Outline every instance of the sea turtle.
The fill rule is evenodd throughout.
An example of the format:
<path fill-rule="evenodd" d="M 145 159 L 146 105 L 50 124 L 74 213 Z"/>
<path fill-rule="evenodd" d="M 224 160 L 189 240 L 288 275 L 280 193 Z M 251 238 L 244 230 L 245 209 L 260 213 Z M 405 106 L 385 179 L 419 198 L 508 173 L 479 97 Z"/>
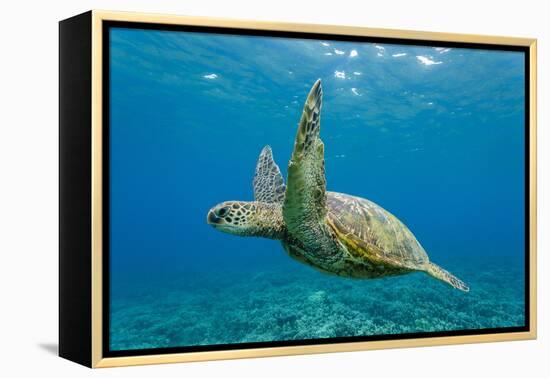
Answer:
<path fill-rule="evenodd" d="M 324 145 L 320 137 L 320 115 L 322 103 L 322 88 L 320 78 L 312 87 L 307 98 L 298 128 L 291 160 L 288 165 L 288 178 L 286 187 L 279 166 L 274 162 L 271 148 L 267 145 L 260 153 L 253 182 L 255 201 L 250 202 L 236 201 L 223 202 L 210 209 L 207 215 L 207 222 L 220 231 L 242 236 L 255 236 L 280 240 L 290 256 L 325 273 L 352 278 L 376 278 L 422 271 L 463 291 L 469 291 L 468 286 L 450 273 L 430 261 L 426 252 L 409 229 L 393 215 L 378 205 L 366 199 L 339 193 L 326 191 L 324 160 Z"/>

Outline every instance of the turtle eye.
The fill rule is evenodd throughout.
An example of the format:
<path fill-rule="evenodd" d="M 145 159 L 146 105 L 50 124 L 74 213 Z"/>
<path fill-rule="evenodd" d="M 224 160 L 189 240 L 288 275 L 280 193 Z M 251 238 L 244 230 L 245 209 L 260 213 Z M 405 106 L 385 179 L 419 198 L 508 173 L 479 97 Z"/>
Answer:
<path fill-rule="evenodd" d="M 226 215 L 229 211 L 229 207 L 227 206 L 224 207 L 217 210 L 217 215 L 220 217 L 222 217 Z"/>

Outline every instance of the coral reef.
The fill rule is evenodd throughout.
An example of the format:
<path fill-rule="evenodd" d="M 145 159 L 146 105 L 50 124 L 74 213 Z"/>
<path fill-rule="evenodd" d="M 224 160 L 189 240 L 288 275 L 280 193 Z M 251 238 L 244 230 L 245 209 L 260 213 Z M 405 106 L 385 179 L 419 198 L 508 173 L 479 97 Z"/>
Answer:
<path fill-rule="evenodd" d="M 348 336 L 394 334 L 519 326 L 524 324 L 523 280 L 522 268 L 510 265 L 492 266 L 490 271 L 483 270 L 484 265 L 459 267 L 452 271 L 467 281 L 472 289 L 469 293 L 462 293 L 422 273 L 375 280 L 355 280 L 328 276 L 292 262 L 258 272 L 251 269 L 209 271 L 190 277 L 184 277 L 168 286 L 148 284 L 133 285 L 131 296 L 118 296 L 111 302 L 111 350 L 122 350 L 197 345 L 326 338 Z"/>

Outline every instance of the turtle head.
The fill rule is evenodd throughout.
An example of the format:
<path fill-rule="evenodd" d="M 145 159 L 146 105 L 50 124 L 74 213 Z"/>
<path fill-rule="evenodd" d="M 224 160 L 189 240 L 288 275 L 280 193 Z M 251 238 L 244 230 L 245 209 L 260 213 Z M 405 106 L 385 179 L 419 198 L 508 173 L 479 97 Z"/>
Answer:
<path fill-rule="evenodd" d="M 254 205 L 250 203 L 237 201 L 226 201 L 215 206 L 208 212 L 207 219 L 207 223 L 221 231 L 233 234 L 246 234 L 254 223 L 253 221 L 255 209 Z"/>
<path fill-rule="evenodd" d="M 244 236 L 259 236 L 279 239 L 282 237 L 281 233 L 284 227 L 284 223 L 282 219 L 282 212 L 279 206 L 257 202 L 231 201 L 226 201 L 215 206 L 208 211 L 207 218 L 207 223 L 222 232 Z"/>

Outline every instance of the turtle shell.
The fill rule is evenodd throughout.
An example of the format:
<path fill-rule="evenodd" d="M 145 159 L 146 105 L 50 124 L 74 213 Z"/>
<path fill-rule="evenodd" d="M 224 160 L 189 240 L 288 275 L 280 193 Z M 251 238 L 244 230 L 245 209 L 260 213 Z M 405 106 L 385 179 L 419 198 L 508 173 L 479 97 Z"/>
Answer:
<path fill-rule="evenodd" d="M 358 262 L 368 262 L 386 265 L 392 267 L 414 270 L 422 270 L 429 261 L 426 252 L 409 229 L 393 215 L 376 204 L 368 200 L 361 198 L 339 193 L 327 192 L 327 205 L 328 209 L 327 222 L 336 235 L 339 242 L 345 246 L 351 260 Z"/>

